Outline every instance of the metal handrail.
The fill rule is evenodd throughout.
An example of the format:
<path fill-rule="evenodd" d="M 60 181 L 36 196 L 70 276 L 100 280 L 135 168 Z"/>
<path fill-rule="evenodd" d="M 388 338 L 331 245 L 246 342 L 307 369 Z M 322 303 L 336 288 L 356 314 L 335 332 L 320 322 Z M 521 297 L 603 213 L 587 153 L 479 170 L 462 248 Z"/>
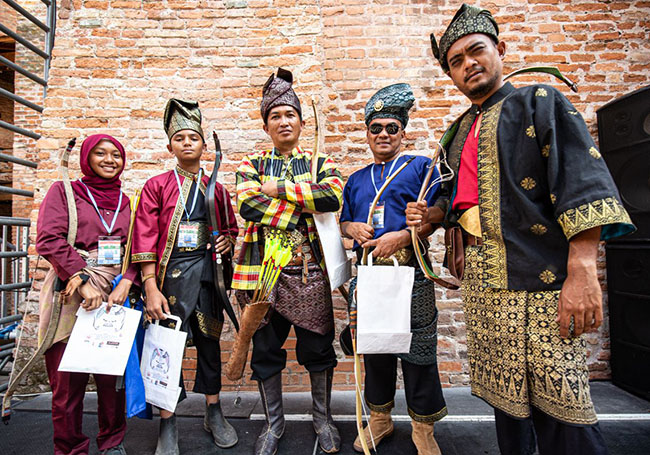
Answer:
<path fill-rule="evenodd" d="M 43 112 L 43 107 L 21 97 L 5 89 L 0 87 L 0 94 L 15 101 L 41 113 Z"/>
<path fill-rule="evenodd" d="M 13 226 L 24 226 L 28 227 L 31 226 L 31 220 L 27 218 L 9 217 L 0 216 L 0 225 Z"/>
<path fill-rule="evenodd" d="M 11 155 L 0 153 L 0 161 L 12 162 L 13 163 L 22 165 L 33 168 L 37 168 L 37 163 L 27 160 L 15 157 Z"/>
<path fill-rule="evenodd" d="M 0 56 L 0 63 L 5 65 L 17 72 L 39 84 L 46 88 L 47 85 L 47 81 L 40 77 L 21 67 L 13 62 L 2 56 Z"/>
<path fill-rule="evenodd" d="M 33 197 L 35 192 L 26 190 L 9 187 L 1 185 L 0 186 L 0 193 L 4 193 L 16 195 L 20 196 Z"/>
<path fill-rule="evenodd" d="M 28 280 L 30 281 L 16 283 L 4 284 L 0 284 L 0 291 L 9 291 L 21 289 L 25 289 L 30 288 L 32 284 L 32 280 Z"/>
<path fill-rule="evenodd" d="M 38 134 L 26 129 L 22 128 L 16 126 L 0 120 L 0 127 L 1 127 L 25 136 L 30 137 L 37 140 L 41 138 L 41 135 Z"/>
<path fill-rule="evenodd" d="M 26 18 L 43 30 L 43 31 L 48 32 L 50 31 L 50 27 L 49 27 L 30 13 L 22 7 L 12 0 L 2 0 L 7 4 Z"/>
<path fill-rule="evenodd" d="M 0 23 L 0 32 L 5 34 L 29 49 L 33 52 L 45 59 L 49 59 L 49 54 L 42 50 L 38 47 L 17 33 Z"/>

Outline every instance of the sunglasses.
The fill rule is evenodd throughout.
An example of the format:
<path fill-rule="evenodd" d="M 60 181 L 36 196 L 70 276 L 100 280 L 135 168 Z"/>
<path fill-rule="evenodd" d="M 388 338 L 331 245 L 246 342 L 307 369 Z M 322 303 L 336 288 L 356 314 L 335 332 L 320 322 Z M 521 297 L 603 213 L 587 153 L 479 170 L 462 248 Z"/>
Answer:
<path fill-rule="evenodd" d="M 369 130 L 371 134 L 376 135 L 380 134 L 384 130 L 384 128 L 389 135 L 395 135 L 399 132 L 401 128 L 398 124 L 394 123 L 390 123 L 385 126 L 377 123 L 369 125 Z"/>

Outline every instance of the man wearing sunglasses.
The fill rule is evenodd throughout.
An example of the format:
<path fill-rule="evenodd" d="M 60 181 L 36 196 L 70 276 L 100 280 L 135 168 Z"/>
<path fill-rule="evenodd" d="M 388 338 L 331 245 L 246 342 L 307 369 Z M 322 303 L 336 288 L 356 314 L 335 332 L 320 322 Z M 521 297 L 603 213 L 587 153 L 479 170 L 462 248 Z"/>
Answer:
<path fill-rule="evenodd" d="M 444 184 L 438 202 L 424 214 L 424 221 L 462 227 L 466 239 L 463 295 L 472 393 L 494 406 L 498 442 L 502 455 L 527 455 L 535 452 L 536 441 L 541 455 L 578 454 L 602 455 L 607 453 L 590 396 L 584 333 L 596 331 L 602 320 L 602 295 L 596 266 L 599 239 L 607 240 L 635 229 L 622 205 L 616 188 L 580 114 L 556 88 L 539 84 L 517 88 L 504 80 L 503 71 L 506 43 L 499 40 L 497 23 L 489 11 L 463 4 L 438 43 L 431 34 L 432 51 L 446 74 L 473 105 L 448 130 L 448 163 L 456 178 Z M 407 212 L 408 222 L 417 227 L 420 216 L 414 203 Z"/>
<path fill-rule="evenodd" d="M 370 421 L 364 432 L 368 445 L 372 447 L 370 432 L 376 446 L 384 438 L 392 433 L 394 428 L 390 414 L 393 407 L 397 375 L 397 358 L 401 359 L 408 410 L 412 420 L 412 438 L 419 455 L 431 455 L 441 453 L 433 435 L 433 424 L 448 414 L 441 388 L 436 358 L 438 313 L 435 304 L 434 284 L 426 279 L 418 266 L 411 245 L 411 236 L 407 228 L 404 211 L 408 202 L 415 201 L 431 162 L 427 157 L 417 156 L 389 183 L 373 213 L 372 224 L 366 224 L 371 204 L 382 185 L 411 157 L 400 154 L 409 112 L 415 100 L 410 85 L 401 83 L 385 87 L 372 96 L 365 107 L 365 122 L 367 126 L 367 138 L 373 157 L 373 163 L 351 175 L 344 189 L 344 204 L 340 219 L 342 234 L 354 240 L 354 248 L 360 260 L 364 248 L 371 248 L 375 264 L 393 264 L 389 257 L 394 255 L 400 264 L 416 267 L 411 308 L 411 326 L 413 334 L 410 352 L 404 355 L 384 354 L 364 355 L 365 372 L 365 399 L 371 411 Z M 430 206 L 437 200 L 438 184 L 431 188 L 426 198 Z M 431 225 L 420 226 L 420 235 L 425 241 L 432 231 Z M 354 443 L 354 450 L 362 451 L 361 442 L 358 436 Z M 350 296 L 356 285 L 356 277 L 351 284 Z M 439 175 L 436 170 L 434 179 Z"/>

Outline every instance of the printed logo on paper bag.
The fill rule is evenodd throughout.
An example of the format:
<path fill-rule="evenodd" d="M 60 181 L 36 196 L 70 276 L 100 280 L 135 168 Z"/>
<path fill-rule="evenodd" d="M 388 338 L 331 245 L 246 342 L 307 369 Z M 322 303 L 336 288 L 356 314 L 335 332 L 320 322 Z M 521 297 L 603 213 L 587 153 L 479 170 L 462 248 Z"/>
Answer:
<path fill-rule="evenodd" d="M 120 306 L 113 306 L 110 312 L 101 311 L 97 311 L 93 320 L 93 327 L 96 331 L 101 332 L 116 333 L 121 331 L 124 325 L 126 317 L 126 312 L 124 308 Z"/>
<path fill-rule="evenodd" d="M 167 351 L 157 346 L 152 352 L 149 362 L 149 369 L 146 373 L 146 379 L 154 384 L 159 384 L 165 387 L 167 387 L 169 383 L 169 378 L 168 374 L 170 367 L 170 356 Z"/>

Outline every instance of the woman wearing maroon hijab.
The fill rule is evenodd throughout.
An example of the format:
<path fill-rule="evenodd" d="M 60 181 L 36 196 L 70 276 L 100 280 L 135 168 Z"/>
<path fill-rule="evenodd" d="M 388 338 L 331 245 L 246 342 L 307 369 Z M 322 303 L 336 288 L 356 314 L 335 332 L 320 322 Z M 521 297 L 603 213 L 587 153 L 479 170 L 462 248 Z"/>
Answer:
<path fill-rule="evenodd" d="M 132 265 L 113 291 L 111 281 L 120 273 L 122 257 L 127 240 L 130 218 L 129 198 L 122 193 L 120 176 L 125 166 L 125 150 L 118 140 L 108 135 L 98 134 L 87 138 L 81 146 L 80 163 L 83 178 L 72 183 L 77 214 L 78 233 L 73 247 L 66 242 L 69 228 L 67 204 L 63 182 L 55 182 L 49 190 L 41 206 L 38 218 L 36 249 L 52 266 L 45 279 L 40 296 L 40 313 L 39 344 L 44 336 L 52 307 L 54 284 L 58 276 L 66 285 L 61 294 L 64 301 L 53 344 L 45 353 L 46 365 L 52 392 L 52 413 L 55 454 L 89 454 L 90 440 L 82 431 L 83 398 L 89 375 L 82 373 L 59 372 L 58 367 L 76 318 L 75 314 L 80 306 L 88 311 L 98 308 L 104 300 L 110 305 L 124 303 L 138 269 Z M 97 438 L 98 448 L 102 454 L 126 454 L 122 444 L 126 427 L 124 390 L 116 391 L 116 376 L 96 374 L 94 378 L 97 386 L 99 432 Z M 98 258 L 98 246 L 101 241 L 103 253 Z"/>

